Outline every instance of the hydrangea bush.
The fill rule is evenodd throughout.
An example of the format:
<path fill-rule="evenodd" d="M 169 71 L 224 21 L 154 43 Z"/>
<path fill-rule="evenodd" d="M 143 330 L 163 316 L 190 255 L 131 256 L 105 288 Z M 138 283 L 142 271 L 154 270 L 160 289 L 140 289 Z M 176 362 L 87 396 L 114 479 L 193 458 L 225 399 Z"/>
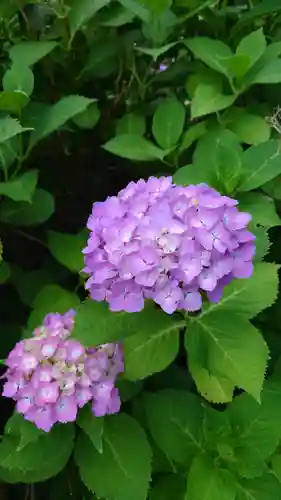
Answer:
<path fill-rule="evenodd" d="M 3 0 L 0 6 L 1 67 L 0 118 L 0 196 L 1 374 L 0 498 L 32 500 L 281 500 L 281 333 L 279 292 L 281 187 L 280 96 L 281 71 L 280 4 L 274 1 L 130 0 L 41 0 L 35 2 Z"/>

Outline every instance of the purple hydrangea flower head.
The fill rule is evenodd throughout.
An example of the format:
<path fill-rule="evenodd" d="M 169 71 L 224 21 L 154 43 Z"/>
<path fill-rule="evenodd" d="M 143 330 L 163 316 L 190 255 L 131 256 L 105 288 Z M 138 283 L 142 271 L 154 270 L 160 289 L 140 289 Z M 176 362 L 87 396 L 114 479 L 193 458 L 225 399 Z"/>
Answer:
<path fill-rule="evenodd" d="M 176 310 L 197 311 L 201 308 L 203 294 L 211 301 L 219 301 L 223 292 L 223 288 L 235 278 L 249 278 L 253 271 L 253 259 L 255 252 L 254 235 L 246 229 L 252 215 L 238 210 L 236 200 L 222 195 L 206 184 L 183 186 L 175 186 L 170 177 L 150 178 L 146 181 L 142 179 L 137 182 L 132 182 L 116 196 L 109 197 L 103 202 L 94 203 L 87 225 L 90 233 L 87 245 L 83 251 L 85 263 L 83 271 L 90 276 L 85 285 L 92 299 L 99 301 L 107 301 L 112 311 L 138 312 L 143 309 L 145 299 L 152 299 L 169 315 Z"/>
<path fill-rule="evenodd" d="M 88 349 L 84 348 L 80 343 L 69 338 L 74 325 L 75 317 L 75 311 L 71 310 L 63 315 L 50 313 L 46 316 L 41 327 L 35 329 L 33 337 L 20 341 L 10 353 L 6 362 L 8 369 L 5 375 L 6 381 L 2 395 L 15 400 L 17 412 L 23 414 L 26 419 L 32 422 L 39 428 L 48 432 L 56 422 L 65 423 L 75 421 L 79 409 L 91 401 L 93 414 L 98 417 L 118 412 L 121 404 L 118 390 L 115 387 L 116 376 L 124 370 L 122 350 L 120 344 L 107 344 Z"/>

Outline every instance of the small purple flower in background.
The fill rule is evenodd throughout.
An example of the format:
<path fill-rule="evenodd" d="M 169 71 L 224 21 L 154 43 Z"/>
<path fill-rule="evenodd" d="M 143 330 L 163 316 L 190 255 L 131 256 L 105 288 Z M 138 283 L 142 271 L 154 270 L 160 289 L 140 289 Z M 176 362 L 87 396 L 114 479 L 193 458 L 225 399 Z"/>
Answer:
<path fill-rule="evenodd" d="M 83 250 L 86 267 L 82 270 L 90 276 L 85 285 L 92 299 L 99 301 L 107 301 L 112 311 L 138 312 L 143 309 L 145 298 L 154 300 L 167 314 L 172 314 L 175 310 L 198 311 L 202 305 L 202 292 L 212 301 L 219 301 L 223 292 L 223 288 L 235 278 L 249 278 L 253 271 L 253 259 L 255 252 L 254 235 L 246 229 L 252 215 L 237 210 L 237 200 L 222 195 L 206 184 L 192 185 L 184 187 L 172 184 L 172 178 L 168 177 L 155 178 L 151 177 L 146 181 L 142 179 L 137 182 L 132 182 L 116 196 L 107 198 L 104 202 L 94 203 L 87 226 L 90 231 L 87 247 Z"/>
<path fill-rule="evenodd" d="M 88 349 L 84 348 L 80 343 L 69 338 L 74 325 L 75 311 L 71 310 L 63 315 L 50 313 L 46 316 L 42 326 L 34 330 L 34 337 L 20 341 L 10 353 L 5 363 L 8 369 L 4 376 L 6 380 L 2 395 L 15 400 L 17 412 L 23 414 L 24 418 L 32 422 L 39 428 L 48 432 L 56 422 L 65 423 L 75 421 L 78 410 L 91 401 L 93 414 L 97 417 L 119 412 L 121 403 L 118 391 L 115 387 L 116 376 L 124 370 L 122 350 L 120 344 L 107 344 Z"/>

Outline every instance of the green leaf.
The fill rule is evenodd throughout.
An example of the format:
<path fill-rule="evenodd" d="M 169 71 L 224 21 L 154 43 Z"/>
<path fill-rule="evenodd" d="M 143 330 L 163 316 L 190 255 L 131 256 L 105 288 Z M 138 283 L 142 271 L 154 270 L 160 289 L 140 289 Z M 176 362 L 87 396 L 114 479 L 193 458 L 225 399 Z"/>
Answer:
<path fill-rule="evenodd" d="M 140 4 L 141 3 L 146 6 L 147 6 L 148 9 L 152 11 L 152 13 L 158 15 L 170 8 L 172 4 L 172 0 L 153 0 L 152 2 L 149 0 L 141 0 Z"/>
<path fill-rule="evenodd" d="M 208 456 L 198 455 L 194 460 L 188 475 L 187 492 L 187 498 L 191 500 L 212 500 L 216 499 L 225 500 L 235 500 L 236 496 L 236 482 L 234 477 L 228 471 L 222 470 L 216 467 L 212 459 Z"/>
<path fill-rule="evenodd" d="M 226 377 L 212 374 L 209 370 L 203 367 L 199 364 L 193 363 L 191 350 L 189 348 L 188 353 L 188 366 L 197 388 L 198 392 L 208 401 L 215 404 L 223 404 L 228 403 L 232 401 L 235 384 L 230 380 Z"/>
<path fill-rule="evenodd" d="M 57 276 L 55 272 L 50 272 L 50 269 L 46 266 L 44 269 L 43 265 L 40 269 L 29 271 L 24 271 L 20 268 L 13 266 L 12 271 L 12 282 L 18 293 L 22 302 L 32 308 L 35 297 L 40 291 L 44 286 L 52 284 Z"/>
<path fill-rule="evenodd" d="M 185 45 L 189 48 L 196 58 L 201 60 L 208 66 L 216 71 L 225 75 L 228 77 L 230 76 L 229 71 L 229 60 L 233 55 L 231 49 L 225 44 L 223 42 L 206 37 L 195 37 L 186 40 Z"/>
<path fill-rule="evenodd" d="M 21 66 L 31 66 L 37 62 L 42 59 L 51 52 L 54 48 L 58 46 L 58 43 L 54 41 L 46 41 L 48 40 L 41 41 L 23 41 L 11 47 L 9 51 L 9 55 L 14 64 Z"/>
<path fill-rule="evenodd" d="M 20 440 L 8 435 L 4 437 L 0 444 L 0 477 L 8 482 L 15 482 L 32 483 L 44 481 L 58 474 L 65 466 L 69 458 L 72 451 L 74 439 L 74 427 L 71 425 L 57 425 L 48 433 L 44 433 L 44 435 L 38 439 L 34 440 L 22 448 L 19 449 Z"/>
<path fill-rule="evenodd" d="M 24 92 L 19 90 L 20 91 L 16 91 L 8 92 L 9 91 L 0 92 L 0 110 L 19 115 L 22 109 L 28 104 L 29 100 L 29 99 L 28 95 Z"/>
<path fill-rule="evenodd" d="M 13 224 L 19 226 L 33 226 L 42 224 L 51 217 L 55 210 L 55 205 L 53 196 L 48 192 L 39 188 L 34 192 L 30 202 L 16 202 L 9 200 L 5 200 L 1 203 L 0 214 L 0 220 L 3 222 Z"/>
<path fill-rule="evenodd" d="M 204 167 L 200 165 L 200 167 L 196 165 L 190 164 L 191 165 L 186 165 L 176 171 L 176 172 L 173 176 L 173 182 L 178 185 L 187 186 L 191 184 L 198 184 L 206 182 L 210 185 L 216 184 L 212 179 L 212 173 L 206 161 L 206 172 Z"/>
<path fill-rule="evenodd" d="M 6 262 L 2 260 L 1 260 L 0 265 L 0 284 L 2 284 L 6 282 L 10 277 L 11 273 L 10 265 Z M 2 259 L 2 255 L 1 258 Z"/>
<path fill-rule="evenodd" d="M 24 419 L 23 415 L 16 413 L 15 412 L 6 424 L 5 429 L 5 435 L 14 437 L 20 440 L 17 447 L 17 451 L 20 451 L 31 443 L 35 442 L 44 435 L 44 431 L 39 429 L 32 423 Z"/>
<path fill-rule="evenodd" d="M 195 141 L 199 139 L 206 133 L 207 127 L 207 121 L 203 121 L 191 126 L 184 132 L 181 143 L 180 148 L 180 152 L 181 152 L 189 148 Z"/>
<path fill-rule="evenodd" d="M 118 0 L 120 4 L 130 11 L 136 16 L 143 20 L 145 23 L 149 22 L 150 18 L 150 14 L 148 10 L 137 0 Z"/>
<path fill-rule="evenodd" d="M 245 393 L 236 397 L 233 403 L 227 408 L 227 413 L 232 425 L 234 436 L 235 449 L 237 449 L 237 462 L 243 457 L 245 462 L 249 462 L 257 460 L 265 460 L 269 458 L 276 449 L 281 438 L 280 417 L 281 391 L 281 386 L 280 381 L 272 381 L 270 380 L 265 382 L 261 397 L 261 404 L 257 403 L 253 398 Z"/>
<path fill-rule="evenodd" d="M 247 22 L 251 22 L 255 20 L 256 18 L 278 13 L 281 9 L 281 8 L 280 4 L 278 0 L 261 0 L 259 3 L 252 5 L 250 9 L 245 12 L 241 17 L 240 22 L 237 24 L 244 24 L 247 20 Z"/>
<path fill-rule="evenodd" d="M 247 319 L 253 318 L 263 310 L 272 305 L 276 300 L 278 292 L 278 268 L 275 264 L 267 263 L 258 263 L 255 267 L 253 275 L 247 279 L 237 279 L 225 287 L 223 295 L 219 303 L 206 304 L 199 318 L 201 318 L 210 313 L 222 311 L 226 313 L 237 313 Z"/>
<path fill-rule="evenodd" d="M 277 499 L 281 498 L 281 485 L 277 479 L 275 478 L 273 474 L 268 473 L 263 476 L 259 478 L 246 480 L 242 480 L 238 483 L 237 500 L 270 500 Z"/>
<path fill-rule="evenodd" d="M 122 374 L 122 376 L 119 376 L 116 382 L 116 386 L 118 389 L 120 397 L 122 402 L 126 402 L 131 400 L 133 399 L 141 392 L 143 385 L 142 381 L 131 382 L 131 381 L 125 379 Z"/>
<path fill-rule="evenodd" d="M 194 96 L 192 100 L 191 107 L 191 117 L 192 119 L 212 113 L 217 112 L 230 106 L 235 102 L 236 96 L 234 95 L 225 95 L 220 92 L 215 86 L 203 84 L 199 84 L 195 90 Z"/>
<path fill-rule="evenodd" d="M 239 191 L 249 191 L 261 186 L 281 173 L 281 140 L 270 140 L 249 148 L 243 153 L 243 179 L 239 186 Z"/>
<path fill-rule="evenodd" d="M 99 497 L 106 498 L 113 500 L 146 500 L 148 491 L 151 472 L 151 463 L 152 453 L 147 439 L 145 433 L 136 420 L 125 414 L 120 414 L 113 417 L 108 417 L 105 421 L 104 425 L 103 440 L 104 444 L 103 453 L 99 454 L 86 436 L 80 435 L 75 450 L 75 460 L 78 466 L 81 478 L 88 488 Z"/>
<path fill-rule="evenodd" d="M 89 405 L 87 405 L 80 411 L 78 416 L 77 423 L 81 429 L 85 432 L 98 452 L 103 454 L 103 439 L 104 423 L 104 419 L 100 417 L 98 418 L 94 416 Z"/>
<path fill-rule="evenodd" d="M 144 135 L 146 130 L 146 124 L 144 116 L 132 112 L 125 115 L 120 119 L 118 121 L 116 125 L 116 135 L 128 134 L 132 134 L 140 136 Z"/>
<path fill-rule="evenodd" d="M 237 47 L 236 54 L 248 56 L 250 61 L 250 67 L 254 65 L 260 58 L 264 53 L 266 49 L 266 40 L 262 28 L 261 28 L 251 33 L 242 39 Z"/>
<path fill-rule="evenodd" d="M 281 176 L 279 176 L 264 184 L 262 187 L 263 191 L 273 198 L 277 200 L 281 200 Z"/>
<path fill-rule="evenodd" d="M 271 467 L 275 476 L 276 476 L 280 483 L 281 485 L 281 453 L 275 453 L 271 458 Z"/>
<path fill-rule="evenodd" d="M 169 149 L 176 146 L 180 138 L 183 131 L 185 120 L 185 108 L 176 98 L 172 97 L 160 102 L 153 117 L 152 129 L 153 135 L 160 147 L 164 149 Z"/>
<path fill-rule="evenodd" d="M 62 98 L 55 104 L 47 107 L 44 111 L 40 110 L 35 118 L 35 129 L 31 136 L 31 144 L 33 145 L 50 134 L 57 130 L 69 120 L 80 113 L 86 110 L 89 105 L 94 102 L 93 100 L 79 95 L 70 95 Z"/>
<path fill-rule="evenodd" d="M 147 422 L 150 432 L 157 445 L 165 454 L 169 459 L 185 466 L 189 465 L 191 461 L 197 453 L 203 451 L 202 418 L 203 420 L 203 408 L 198 397 L 186 391 L 167 389 L 145 396 Z"/>
<path fill-rule="evenodd" d="M 214 409 L 212 406 L 204 404 L 204 409 L 203 430 L 204 434 L 206 451 L 214 451 L 218 452 L 220 457 L 227 461 L 233 456 L 233 452 L 230 445 L 231 440 L 232 436 L 232 430 L 230 421 L 227 412 Z"/>
<path fill-rule="evenodd" d="M 102 146 L 107 151 L 122 158 L 129 159 L 135 161 L 145 161 L 162 160 L 169 151 L 164 151 L 157 147 L 151 142 L 139 135 L 129 133 L 131 134 L 122 134 L 110 139 L 107 143 Z"/>
<path fill-rule="evenodd" d="M 194 331 L 191 323 L 191 329 L 187 328 L 185 336 L 185 347 L 188 353 L 188 367 L 196 385 L 198 392 L 206 399 L 212 403 L 218 404 L 231 402 L 235 385 L 226 375 L 221 376 L 216 373 L 211 373 L 208 363 L 208 345 L 203 330 L 194 335 Z"/>
<path fill-rule="evenodd" d="M 0 183 L 0 194 L 8 197 L 15 201 L 25 201 L 31 203 L 32 201 L 32 196 L 36 187 L 37 182 L 38 178 L 38 170 L 32 170 L 24 174 L 14 180 L 9 181 Z"/>
<path fill-rule="evenodd" d="M 61 314 L 66 313 L 69 309 L 74 308 L 78 306 L 80 302 L 78 298 L 75 294 L 68 291 L 64 289 L 59 286 L 54 284 L 55 285 L 48 285 L 42 288 L 42 289 L 36 296 L 34 300 L 33 305 L 34 309 L 29 317 L 28 322 L 28 328 L 32 330 L 37 327 L 41 325 L 44 318 L 50 311 L 61 313 Z"/>
<path fill-rule="evenodd" d="M 250 213 L 253 217 L 252 222 L 255 226 L 262 226 L 268 228 L 279 225 L 281 224 L 281 220 L 278 215 L 276 211 L 274 202 L 271 197 L 266 196 L 261 193 L 249 192 L 251 193 L 243 193 L 237 197 L 239 204 L 239 210 Z"/>
<path fill-rule="evenodd" d="M 29 130 L 33 130 L 30 128 L 25 128 L 21 126 L 19 122 L 15 119 L 10 117 L 3 117 L 5 118 L 0 118 L 0 143 L 3 143 L 15 136 Z"/>
<path fill-rule="evenodd" d="M 22 92 L 29 96 L 32 94 L 34 86 L 34 78 L 33 73 L 28 66 L 25 67 L 21 65 L 21 66 L 14 64 L 11 68 L 6 71 L 3 77 L 3 87 L 4 91 L 9 92 Z"/>
<path fill-rule="evenodd" d="M 148 500 L 184 500 L 185 496 L 186 484 L 186 477 L 176 474 L 169 474 L 158 478 L 153 482 L 153 486 L 150 491 L 149 495 Z"/>
<path fill-rule="evenodd" d="M 111 0 L 74 0 L 70 11 L 68 15 L 68 20 L 70 28 L 71 34 L 71 38 L 73 39 L 77 31 L 81 29 L 84 25 L 86 23 L 101 9 L 109 4 Z"/>
<path fill-rule="evenodd" d="M 75 338 L 84 345 L 89 347 L 96 345 L 103 344 L 112 341 L 117 341 L 124 338 L 127 335 L 133 334 L 136 328 L 138 321 L 140 321 L 142 313 L 111 312 L 105 302 L 99 302 L 88 299 L 78 306 L 76 314 L 75 326 L 72 332 L 72 337 Z"/>
<path fill-rule="evenodd" d="M 251 65 L 251 59 L 248 55 L 244 54 L 238 54 L 236 53 L 229 59 L 228 64 L 229 73 L 234 77 L 238 79 L 239 83 L 241 79 L 246 75 L 244 74 L 248 75 L 248 71 Z"/>
<path fill-rule="evenodd" d="M 96 102 L 94 102 L 88 106 L 85 110 L 80 113 L 79 113 L 73 117 L 73 122 L 79 127 L 83 129 L 91 129 L 96 125 L 100 118 L 100 111 Z"/>
<path fill-rule="evenodd" d="M 176 318 L 169 316 L 158 310 L 151 308 L 145 308 L 139 315 L 139 321 L 135 333 L 124 340 L 123 344 L 125 360 L 125 377 L 131 380 L 142 379 L 149 376 L 154 373 L 162 371 L 174 360 L 178 353 L 179 349 L 179 329 L 185 326 L 185 321 L 180 318 Z"/>
<path fill-rule="evenodd" d="M 251 82 L 253 84 L 267 84 L 280 83 L 281 81 L 281 59 L 275 59 L 277 60 L 270 61 L 264 66 L 262 68 L 253 78 Z"/>
<path fill-rule="evenodd" d="M 123 26 L 129 23 L 133 22 L 135 16 L 134 13 L 125 8 L 121 5 L 117 4 L 111 4 L 104 12 L 104 16 L 102 12 L 99 21 L 102 26 L 111 27 L 118 27 Z"/>
<path fill-rule="evenodd" d="M 177 44 L 177 42 L 174 42 L 170 43 L 158 48 L 151 48 L 139 47 L 135 47 L 135 51 L 136 50 L 144 54 L 151 56 L 155 62 L 156 62 L 159 57 L 164 54 Z"/>
<path fill-rule="evenodd" d="M 205 316 L 200 316 L 192 321 L 186 335 L 187 349 L 188 351 L 189 344 L 188 337 L 198 335 L 201 339 L 202 349 L 206 351 L 206 357 L 207 367 L 211 373 L 223 377 L 230 379 L 236 386 L 243 389 L 249 393 L 259 401 L 265 375 L 268 357 L 268 348 L 262 336 L 257 329 L 252 326 L 249 322 L 237 314 L 230 315 L 222 310 L 219 312 L 215 312 Z"/>
<path fill-rule="evenodd" d="M 247 112 L 242 109 L 236 108 L 233 113 L 229 112 L 228 119 L 226 124 L 227 128 L 234 132 L 236 134 L 240 141 L 250 145 L 257 145 L 270 139 L 271 132 L 271 128 L 264 118 Z"/>
<path fill-rule="evenodd" d="M 206 182 L 220 191 L 224 191 L 228 194 L 232 194 L 239 182 L 241 176 L 243 151 L 239 143 L 237 136 L 232 132 L 226 129 L 217 129 L 207 132 L 198 142 L 193 157 L 194 168 L 198 169 L 198 178 L 201 173 L 202 182 Z M 207 156 L 208 162 L 205 161 Z"/>
<path fill-rule="evenodd" d="M 84 265 L 84 261 L 82 251 L 86 244 L 87 239 L 88 235 L 87 232 L 81 232 L 75 235 L 56 232 L 54 231 L 48 231 L 48 246 L 51 253 L 56 260 L 69 269 L 74 272 L 80 272 Z"/>
<path fill-rule="evenodd" d="M 266 256 L 270 249 L 272 243 L 271 242 L 267 231 L 262 227 L 257 227 L 253 226 L 255 227 L 251 227 L 251 231 L 256 237 L 255 243 L 256 247 L 256 250 L 254 258 L 254 262 L 260 262 Z"/>

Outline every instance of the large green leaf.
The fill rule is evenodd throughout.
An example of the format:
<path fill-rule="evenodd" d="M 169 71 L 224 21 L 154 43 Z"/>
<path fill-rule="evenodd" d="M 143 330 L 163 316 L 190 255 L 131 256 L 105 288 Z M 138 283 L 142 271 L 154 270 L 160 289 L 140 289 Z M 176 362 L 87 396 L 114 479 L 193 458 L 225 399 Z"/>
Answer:
<path fill-rule="evenodd" d="M 99 302 L 88 299 L 77 308 L 75 325 L 71 336 L 82 342 L 81 343 L 86 346 L 92 346 L 123 339 L 127 335 L 134 333 L 137 322 L 141 320 L 141 313 L 111 312 L 105 302 Z"/>
<path fill-rule="evenodd" d="M 280 174 L 281 172 L 281 140 L 269 140 L 256 146 L 252 146 L 243 153 L 243 177 L 238 189 L 241 191 L 249 191 L 258 187 L 264 184 Z"/>
<path fill-rule="evenodd" d="M 71 234 L 61 233 L 53 231 L 48 231 L 48 246 L 50 251 L 56 260 L 69 269 L 74 272 L 79 272 L 82 270 L 84 261 L 83 262 L 83 258 L 82 249 L 86 246 L 87 236 L 87 232 L 81 232 L 77 234 Z"/>
<path fill-rule="evenodd" d="M 195 455 L 204 450 L 203 445 L 202 423 L 203 415 L 203 408 L 198 397 L 186 391 L 167 389 L 145 396 L 147 422 L 151 433 L 156 443 L 169 459 L 183 465 L 188 466 Z"/>
<path fill-rule="evenodd" d="M 197 37 L 191 38 L 185 41 L 186 46 L 190 49 L 196 58 L 202 60 L 206 65 L 215 70 L 229 77 L 230 76 L 229 67 L 229 61 L 233 54 L 230 48 L 225 44 L 221 41 L 201 36 L 203 37 Z"/>
<path fill-rule="evenodd" d="M 13 437 L 19 440 L 17 451 L 20 451 L 28 445 L 36 441 L 44 435 L 44 431 L 40 430 L 32 423 L 24 419 L 23 415 L 16 413 L 15 412 L 6 424 L 5 429 L 5 435 Z"/>
<path fill-rule="evenodd" d="M 201 349 L 205 352 L 205 356 L 207 367 L 211 373 L 229 379 L 238 387 L 243 389 L 252 395 L 255 399 L 260 400 L 260 395 L 262 388 L 269 355 L 268 348 L 262 336 L 257 329 L 246 320 L 237 314 L 230 316 L 227 312 L 216 312 L 191 320 L 190 326 L 187 330 L 186 335 L 186 346 L 188 352 L 190 341 L 189 336 L 195 337 L 198 335 L 201 339 Z"/>
<path fill-rule="evenodd" d="M 43 58 L 48 54 L 56 47 L 58 46 L 58 43 L 54 41 L 43 40 L 41 41 L 23 41 L 11 47 L 9 51 L 9 55 L 12 61 L 19 66 L 31 66 Z"/>
<path fill-rule="evenodd" d="M 136 327 L 135 333 L 124 340 L 123 344 L 125 359 L 125 374 L 126 378 L 133 380 L 145 378 L 153 373 L 162 371 L 173 361 L 177 354 L 179 349 L 179 329 L 185 326 L 185 321 L 180 318 L 176 318 L 166 315 L 162 311 L 151 308 L 145 308 L 139 315 L 138 323 Z"/>
<path fill-rule="evenodd" d="M 202 182 L 206 182 L 221 191 L 223 190 L 230 194 L 234 191 L 241 177 L 243 151 L 235 134 L 229 130 L 225 129 L 217 129 L 207 132 L 198 142 L 193 157 L 194 168 L 202 175 Z"/>
<path fill-rule="evenodd" d="M 36 187 L 37 182 L 38 178 L 38 170 L 32 170 L 15 179 L 10 181 L 0 183 L 0 195 L 4 195 L 10 198 L 15 201 L 22 201 L 31 203 L 33 194 Z"/>
<path fill-rule="evenodd" d="M 251 33 L 242 39 L 237 47 L 236 54 L 248 56 L 250 62 L 249 67 L 253 66 L 258 59 L 262 56 L 266 49 L 266 40 L 262 28 L 258 29 L 258 30 Z"/>
<path fill-rule="evenodd" d="M 192 119 L 222 110 L 232 105 L 236 99 L 236 95 L 226 95 L 221 93 L 216 86 L 202 83 L 197 86 L 195 90 L 191 105 L 191 115 Z"/>
<path fill-rule="evenodd" d="M 234 132 L 240 140 L 240 141 L 250 145 L 257 145 L 270 139 L 271 132 L 271 128 L 269 123 L 262 117 L 248 112 L 241 108 L 232 108 L 223 119 L 226 120 L 226 127 L 230 130 Z"/>
<path fill-rule="evenodd" d="M 162 160 L 169 151 L 164 151 L 156 146 L 151 142 L 139 135 L 129 133 L 118 135 L 111 139 L 105 144 L 104 143 L 103 148 L 111 153 L 126 159 L 137 161 L 145 161 Z"/>
<path fill-rule="evenodd" d="M 94 416 L 89 405 L 87 405 L 80 411 L 78 416 L 77 423 L 82 430 L 87 434 L 91 441 L 94 446 L 99 453 L 103 453 L 103 439 L 104 423 L 104 419 L 100 417 L 98 418 Z"/>
<path fill-rule="evenodd" d="M 218 467 L 216 467 L 211 457 L 202 455 L 198 455 L 194 460 L 188 475 L 187 492 L 186 498 L 189 500 L 212 500 L 216 499 L 225 500 L 235 500 L 236 496 L 236 482 L 234 477 L 227 471 L 222 470 Z"/>
<path fill-rule="evenodd" d="M 48 106 L 43 110 L 38 108 L 38 113 L 36 117 L 34 117 L 34 131 L 31 135 L 31 145 L 33 145 L 45 137 L 57 130 L 69 120 L 85 110 L 94 100 L 78 95 L 69 95 L 64 97 L 63 97 L 56 103 L 50 106 Z"/>
<path fill-rule="evenodd" d="M 189 127 L 184 133 L 181 142 L 180 148 L 180 152 L 184 151 L 184 150 L 189 148 L 195 141 L 199 139 L 206 133 L 207 127 L 207 123 L 206 121 L 202 121 L 198 123 Z"/>
<path fill-rule="evenodd" d="M 263 476 L 255 479 L 242 480 L 238 483 L 237 494 L 237 500 L 270 500 L 277 499 L 281 498 L 281 483 L 271 473 L 267 473 Z"/>
<path fill-rule="evenodd" d="M 131 113 L 126 114 L 120 119 L 118 121 L 116 125 L 116 135 L 129 134 L 144 135 L 146 129 L 146 125 L 145 118 L 143 115 L 131 112 Z"/>
<path fill-rule="evenodd" d="M 29 329 L 33 329 L 39 326 L 42 322 L 44 318 L 47 314 L 51 312 L 66 313 L 69 309 L 76 308 L 80 303 L 79 299 L 75 294 L 68 291 L 59 286 L 54 284 L 55 285 L 46 285 L 36 296 L 33 303 L 33 310 L 29 317 L 28 324 Z"/>
<path fill-rule="evenodd" d="M 3 201 L 0 208 L 0 220 L 3 222 L 13 224 L 19 226 L 35 226 L 43 223 L 51 217 L 55 210 L 55 204 L 53 196 L 48 192 L 42 189 L 38 188 L 34 192 L 30 202 L 16 202 L 8 199 Z"/>
<path fill-rule="evenodd" d="M 201 319 L 210 313 L 222 311 L 226 313 L 237 313 L 245 318 L 251 319 L 263 310 L 272 305 L 276 301 L 278 290 L 278 269 L 275 264 L 267 263 L 257 263 L 253 275 L 247 279 L 237 279 L 225 287 L 222 299 L 218 303 L 206 304 L 200 317 Z"/>
<path fill-rule="evenodd" d="M 69 458 L 72 451 L 74 439 L 74 427 L 71 425 L 56 425 L 49 433 L 45 433 L 40 439 L 33 440 L 24 446 L 19 448 L 20 438 L 7 434 L 0 444 L 0 477 L 8 482 L 22 482 L 31 483 L 44 481 L 58 474 L 65 466 Z"/>
<path fill-rule="evenodd" d="M 160 102 L 153 117 L 152 130 L 154 137 L 161 148 L 168 149 L 175 147 L 180 138 L 183 131 L 185 120 L 185 107 L 174 97 L 170 97 L 163 101 Z"/>
<path fill-rule="evenodd" d="M 146 500 L 150 481 L 152 452 L 145 433 L 136 420 L 130 416 L 125 414 L 120 414 L 113 417 L 107 417 L 104 424 L 103 441 L 104 445 L 103 449 L 103 453 L 99 453 L 85 435 L 79 436 L 75 451 L 75 460 L 78 466 L 81 478 L 88 488 L 99 497 L 106 498 L 113 500 Z"/>
<path fill-rule="evenodd" d="M 192 376 L 195 382 L 198 392 L 206 399 L 211 403 L 220 404 L 228 403 L 232 401 L 235 384 L 230 380 L 226 377 L 212 374 L 209 370 L 200 365 L 192 361 L 192 352 L 189 348 L 188 353 L 188 366 Z"/>
<path fill-rule="evenodd" d="M 280 416 L 281 394 L 281 385 L 279 380 L 265 382 L 264 388 L 261 397 L 261 404 L 257 403 L 253 398 L 245 393 L 235 398 L 234 402 L 228 407 L 227 412 L 230 419 L 235 436 L 235 446 L 238 452 L 238 461 L 243 457 L 245 461 L 251 462 L 251 461 L 268 459 L 276 449 L 281 438 Z"/>
<path fill-rule="evenodd" d="M 111 2 L 111 0 L 74 0 L 70 11 L 68 15 L 68 20 L 70 28 L 71 34 L 72 39 L 76 32 L 83 27 L 84 24 L 88 21 L 100 10 Z"/>
<path fill-rule="evenodd" d="M 254 84 L 254 83 L 259 84 L 269 84 L 280 83 L 281 81 L 281 59 L 276 59 L 271 61 L 270 61 L 265 65 L 263 67 L 252 80 L 251 83 Z"/>

